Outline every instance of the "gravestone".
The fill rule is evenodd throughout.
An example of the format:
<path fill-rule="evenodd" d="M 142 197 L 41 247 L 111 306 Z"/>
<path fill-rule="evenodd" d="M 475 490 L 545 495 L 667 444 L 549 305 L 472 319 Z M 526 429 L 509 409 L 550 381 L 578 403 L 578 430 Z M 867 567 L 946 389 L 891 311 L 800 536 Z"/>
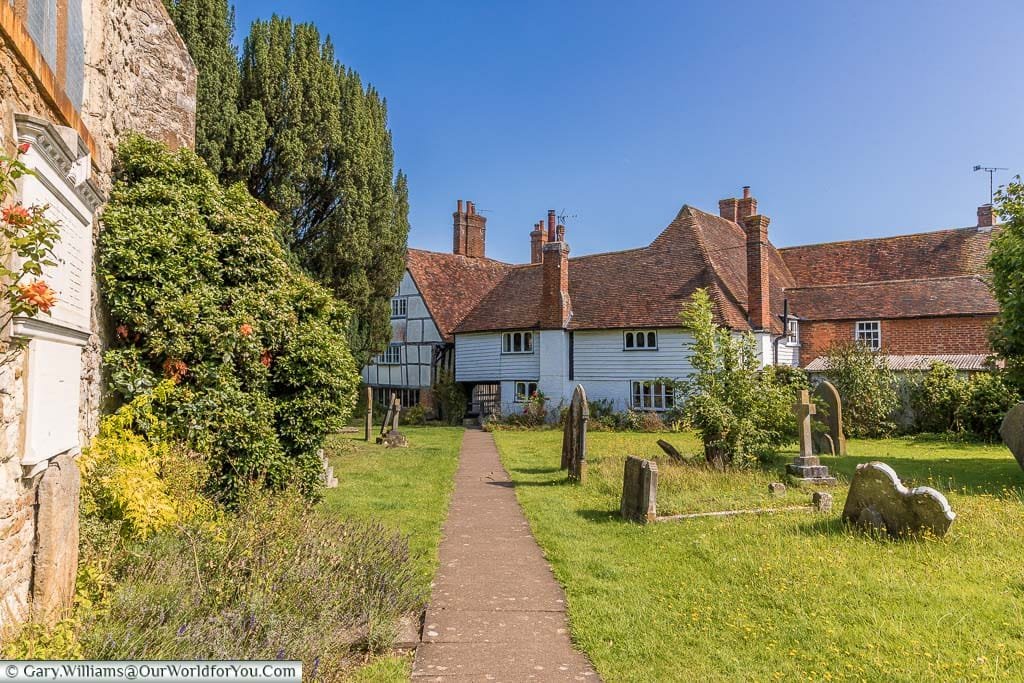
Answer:
<path fill-rule="evenodd" d="M 401 400 L 397 397 L 393 399 L 393 409 L 391 415 L 391 420 L 390 431 L 398 431 L 400 415 L 402 410 Z"/>
<path fill-rule="evenodd" d="M 628 456 L 625 463 L 624 470 L 623 489 L 620 507 L 621 516 L 626 520 L 644 523 L 656 521 L 657 517 L 656 504 L 658 480 L 658 470 L 656 462 L 642 459 L 634 456 Z"/>
<path fill-rule="evenodd" d="M 869 462 L 857 466 L 843 511 L 843 520 L 863 529 L 883 531 L 894 537 L 919 534 L 926 531 L 936 536 L 943 536 L 948 530 L 956 516 L 943 494 L 930 487 L 906 488 L 892 468 L 881 462 Z"/>
<path fill-rule="evenodd" d="M 320 458 L 323 466 L 324 476 L 324 483 L 326 488 L 337 488 L 339 484 L 338 480 L 335 476 L 333 468 L 329 463 L 329 461 L 322 448 L 318 451 L 318 455 Z"/>
<path fill-rule="evenodd" d="M 784 495 L 786 491 L 786 485 L 780 482 L 773 482 L 768 484 L 768 490 L 771 495 L 778 496 Z"/>
<path fill-rule="evenodd" d="M 830 382 L 823 381 L 814 389 L 814 396 L 823 404 L 824 410 L 814 412 L 814 423 L 821 426 L 812 431 L 813 446 L 815 454 L 837 456 L 846 455 L 846 443 L 843 431 L 842 400 L 837 390 Z"/>
<path fill-rule="evenodd" d="M 376 442 L 391 447 L 403 447 L 408 445 L 406 438 L 398 431 L 401 409 L 401 400 L 392 392 L 388 409 L 379 435 Z M 397 435 L 389 440 L 390 435 L 394 433 Z"/>
<path fill-rule="evenodd" d="M 389 431 L 382 439 L 383 445 L 388 448 L 404 448 L 409 446 L 408 441 L 405 435 L 396 429 Z"/>
<path fill-rule="evenodd" d="M 787 471 L 798 483 L 820 485 L 833 485 L 837 482 L 829 473 L 828 467 L 820 464 L 820 459 L 813 454 L 812 443 L 811 417 L 816 413 L 815 405 L 810 401 L 808 390 L 800 390 L 797 396 L 798 400 L 792 407 L 797 420 L 799 439 L 799 454 L 792 463 L 787 465 Z"/>
<path fill-rule="evenodd" d="M 396 394 L 392 392 L 389 398 L 385 415 L 380 431 L 377 438 L 377 444 L 382 443 L 384 435 L 386 434 L 393 419 L 394 408 L 396 399 Z"/>
<path fill-rule="evenodd" d="M 365 441 L 370 442 L 371 438 L 371 434 L 373 427 L 373 394 L 372 387 L 366 386 L 366 411 L 364 429 L 365 427 Z"/>
<path fill-rule="evenodd" d="M 820 491 L 815 491 L 812 496 L 812 505 L 816 512 L 831 512 L 833 505 L 833 499 L 832 494 Z"/>
<path fill-rule="evenodd" d="M 1008 447 L 1020 466 L 1024 469 L 1024 403 L 1018 403 L 1007 413 L 1002 422 L 999 432 L 1003 443 Z"/>
<path fill-rule="evenodd" d="M 577 385 L 565 419 L 562 448 L 561 468 L 568 470 L 568 476 L 570 480 L 580 482 L 584 480 L 586 465 L 586 436 L 589 417 L 589 407 L 583 385 Z"/>
<path fill-rule="evenodd" d="M 683 462 L 683 455 L 671 444 L 664 440 L 658 440 L 657 445 L 676 462 Z"/>

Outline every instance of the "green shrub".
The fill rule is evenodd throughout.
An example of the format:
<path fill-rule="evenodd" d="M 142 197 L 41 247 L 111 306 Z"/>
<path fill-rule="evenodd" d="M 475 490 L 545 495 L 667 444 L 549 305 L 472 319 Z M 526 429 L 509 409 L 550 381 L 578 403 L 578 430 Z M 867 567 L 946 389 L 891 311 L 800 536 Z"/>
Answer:
<path fill-rule="evenodd" d="M 276 217 L 239 185 L 223 188 L 193 152 L 170 153 L 161 144 L 130 135 L 118 149 L 119 172 L 100 236 L 98 273 L 102 291 L 116 326 L 116 343 L 105 356 L 112 389 L 127 401 L 150 389 L 160 376 L 176 381 L 181 387 L 158 405 L 176 436 L 209 459 L 215 489 L 232 499 L 246 481 L 258 480 L 277 490 L 297 481 L 307 494 L 314 494 L 321 479 L 318 452 L 326 435 L 342 427 L 354 405 L 358 376 L 345 333 L 349 326 L 349 312 L 324 289 L 291 266 L 276 236 Z"/>
<path fill-rule="evenodd" d="M 961 421 L 969 395 L 969 384 L 967 380 L 959 376 L 955 368 L 943 362 L 936 362 L 910 390 L 910 402 L 918 431 L 936 433 L 961 431 L 963 426 Z"/>
<path fill-rule="evenodd" d="M 1007 412 L 1020 400 L 1020 396 L 1010 383 L 1004 373 L 996 371 L 975 373 L 971 378 L 968 385 L 968 396 L 963 408 L 962 423 L 968 431 L 984 439 L 996 442 L 999 438 L 999 428 Z"/>
<path fill-rule="evenodd" d="M 402 411 L 401 421 L 407 424 L 420 426 L 425 425 L 427 421 L 426 416 L 426 409 L 421 405 L 416 405 Z"/>
<path fill-rule="evenodd" d="M 895 428 L 894 416 L 900 405 L 895 376 L 882 356 L 861 343 L 845 342 L 831 345 L 825 359 L 826 365 L 825 376 L 835 386 L 843 401 L 844 427 L 848 437 L 876 437 L 890 435 Z"/>
<path fill-rule="evenodd" d="M 719 467 L 729 463 L 744 464 L 773 455 L 788 439 L 789 424 L 792 420 L 790 409 L 793 399 L 790 388 L 777 381 L 774 367 L 761 369 L 752 334 L 735 335 L 729 330 L 715 324 L 711 299 L 706 290 L 701 289 L 696 291 L 681 315 L 683 325 L 693 334 L 692 351 L 693 376 L 684 381 L 675 383 L 677 398 L 683 401 L 669 416 L 691 425 L 702 435 L 707 462 Z"/>
<path fill-rule="evenodd" d="M 433 389 L 434 396 L 441 413 L 440 418 L 451 425 L 461 425 L 466 414 L 467 396 L 461 385 L 455 382 L 453 373 L 439 368 Z"/>
<path fill-rule="evenodd" d="M 398 618 L 422 606 L 425 601 L 404 540 L 377 524 L 341 520 L 309 508 L 296 494 L 247 494 L 237 512 L 224 517 L 218 525 L 186 524 L 176 530 L 160 533 L 120 554 L 111 570 L 114 582 L 103 608 L 84 613 L 79 638 L 84 656 L 93 659 L 302 659 L 308 677 L 336 681 L 366 651 L 382 651 L 392 644 Z"/>

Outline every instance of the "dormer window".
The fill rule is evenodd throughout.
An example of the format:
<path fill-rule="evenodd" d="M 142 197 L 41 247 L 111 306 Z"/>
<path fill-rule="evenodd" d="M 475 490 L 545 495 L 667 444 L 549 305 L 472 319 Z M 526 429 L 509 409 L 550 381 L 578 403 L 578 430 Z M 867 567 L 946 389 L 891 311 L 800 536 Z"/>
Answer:
<path fill-rule="evenodd" d="M 391 318 L 403 318 L 407 317 L 407 298 L 403 297 L 393 297 L 391 300 Z"/>
<path fill-rule="evenodd" d="M 799 346 L 799 323 L 797 318 L 789 318 L 787 322 L 786 339 L 786 343 L 791 346 Z"/>
<path fill-rule="evenodd" d="M 628 351 L 637 350 L 657 350 L 658 346 L 657 341 L 657 333 L 654 331 L 624 331 L 623 349 Z"/>
<path fill-rule="evenodd" d="M 521 332 L 509 332 L 503 333 L 502 342 L 502 354 L 533 353 L 532 332 L 526 331 Z"/>

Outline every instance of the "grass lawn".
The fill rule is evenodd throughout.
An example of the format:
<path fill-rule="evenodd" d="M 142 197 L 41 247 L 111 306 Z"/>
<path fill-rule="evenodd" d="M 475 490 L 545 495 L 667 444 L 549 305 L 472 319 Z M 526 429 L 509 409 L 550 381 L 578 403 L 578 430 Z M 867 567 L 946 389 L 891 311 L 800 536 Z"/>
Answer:
<path fill-rule="evenodd" d="M 330 513 L 380 522 L 399 531 L 408 537 L 411 552 L 425 595 L 429 595 L 429 586 L 437 567 L 441 528 L 448 509 L 463 431 L 461 427 L 423 427 L 403 426 L 402 430 L 409 439 L 410 447 L 405 449 L 385 449 L 374 444 L 367 444 L 355 435 L 339 435 L 332 438 L 325 448 L 340 485 L 326 492 L 322 507 Z M 412 661 L 407 657 L 383 657 L 374 660 L 356 674 L 355 681 L 408 681 Z"/>
<path fill-rule="evenodd" d="M 811 492 L 790 490 L 783 500 L 767 495 L 767 482 L 781 480 L 786 455 L 770 470 L 714 474 L 699 467 L 671 463 L 654 442 L 665 437 L 686 454 L 700 451 L 694 435 L 588 433 L 589 480 L 582 486 L 568 485 L 558 469 L 561 432 L 496 432 L 498 446 L 534 532 L 567 592 L 573 636 L 607 681 L 695 680 L 933 680 L 1024 679 L 1024 474 L 1005 448 L 921 438 L 850 442 L 850 457 L 825 459 L 840 480 L 831 515 L 796 512 L 639 525 L 618 520 L 623 458 L 629 453 L 659 460 L 659 514 L 808 503 Z M 911 541 L 882 540 L 847 531 L 839 521 L 849 479 L 856 464 L 876 458 L 888 462 L 907 483 L 932 485 L 946 493 L 958 517 L 946 538 Z"/>

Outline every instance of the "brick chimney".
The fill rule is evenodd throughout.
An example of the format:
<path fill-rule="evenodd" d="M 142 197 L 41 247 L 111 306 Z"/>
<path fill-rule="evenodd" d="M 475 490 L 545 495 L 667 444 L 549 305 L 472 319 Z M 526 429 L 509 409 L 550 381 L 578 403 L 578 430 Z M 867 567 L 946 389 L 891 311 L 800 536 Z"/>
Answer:
<path fill-rule="evenodd" d="M 737 203 L 737 222 L 742 225 L 746 225 L 746 218 L 757 214 L 757 199 L 751 196 L 750 186 L 744 186 L 742 189 L 742 196 Z"/>
<path fill-rule="evenodd" d="M 531 264 L 542 263 L 543 246 L 548 243 L 547 234 L 543 221 L 539 221 L 533 226 L 534 230 L 530 233 L 531 241 Z"/>
<path fill-rule="evenodd" d="M 554 211 L 549 211 L 548 230 L 550 239 L 542 248 L 542 289 L 540 319 L 540 328 L 545 329 L 561 329 L 567 326 L 571 315 L 571 302 L 569 294 L 569 245 L 564 241 L 565 230 L 564 226 L 556 225 L 554 218 Z"/>
<path fill-rule="evenodd" d="M 486 218 L 476 213 L 475 204 L 471 201 L 465 201 L 465 207 L 463 200 L 458 200 L 457 210 L 453 215 L 453 253 L 474 258 L 485 258 L 485 242 Z"/>
<path fill-rule="evenodd" d="M 981 228 L 992 227 L 995 223 L 993 210 L 993 206 L 990 204 L 984 204 L 986 205 L 979 206 L 977 210 L 977 218 L 978 220 L 977 227 Z"/>
<path fill-rule="evenodd" d="M 771 319 L 768 265 L 768 227 L 770 220 L 767 216 L 754 214 L 743 218 L 743 227 L 746 234 L 747 305 L 749 322 L 754 330 L 769 331 Z"/>

